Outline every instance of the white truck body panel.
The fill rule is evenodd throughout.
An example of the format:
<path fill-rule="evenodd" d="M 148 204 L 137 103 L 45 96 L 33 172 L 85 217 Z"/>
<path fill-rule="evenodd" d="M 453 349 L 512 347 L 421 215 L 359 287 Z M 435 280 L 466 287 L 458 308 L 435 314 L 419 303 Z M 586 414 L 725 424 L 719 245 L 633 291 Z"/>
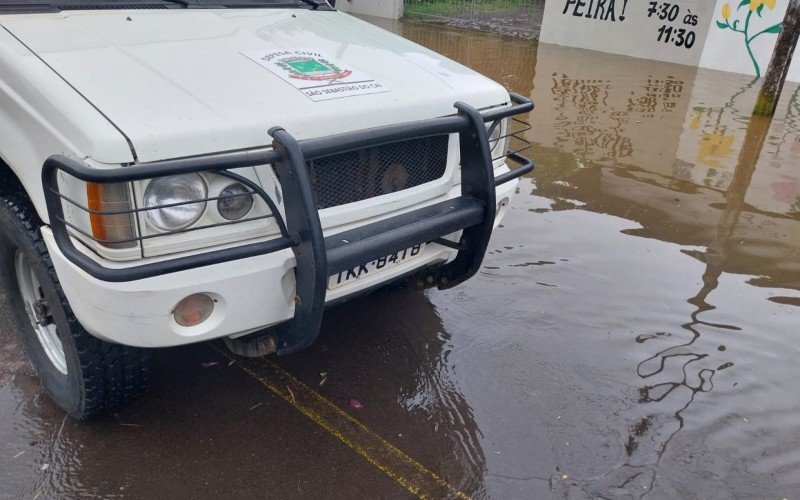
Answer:
<path fill-rule="evenodd" d="M 73 157 L 118 164 L 133 161 L 130 147 L 118 130 L 66 82 L 45 65 L 38 57 L 0 26 L 0 158 L 13 169 L 24 185 L 40 215 L 46 220 L 41 182 L 41 167 L 47 157 L 53 154 L 65 154 Z"/>
<path fill-rule="evenodd" d="M 144 162 L 269 145 L 268 128 L 280 125 L 299 139 L 454 114 L 453 102 L 460 100 L 480 109 L 509 101 L 504 87 L 438 54 L 341 12 L 298 9 L 90 11 L 0 18 L 0 22 L 104 114 L 130 139 L 139 162 Z M 389 92 L 316 102 L 240 53 L 276 49 L 308 49 L 324 53 L 353 65 L 387 87 Z"/>

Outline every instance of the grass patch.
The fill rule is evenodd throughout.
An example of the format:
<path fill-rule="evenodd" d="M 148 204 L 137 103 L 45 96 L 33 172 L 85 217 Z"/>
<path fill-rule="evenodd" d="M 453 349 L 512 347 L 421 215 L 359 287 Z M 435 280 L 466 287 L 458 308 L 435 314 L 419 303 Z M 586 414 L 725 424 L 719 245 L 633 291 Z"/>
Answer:
<path fill-rule="evenodd" d="M 473 3 L 469 0 L 406 0 L 404 7 L 404 15 L 412 18 L 416 17 L 437 16 L 458 15 L 471 14 L 473 11 Z M 534 3 L 530 0 L 477 0 L 474 5 L 474 11 L 476 15 L 481 14 L 528 8 Z"/>

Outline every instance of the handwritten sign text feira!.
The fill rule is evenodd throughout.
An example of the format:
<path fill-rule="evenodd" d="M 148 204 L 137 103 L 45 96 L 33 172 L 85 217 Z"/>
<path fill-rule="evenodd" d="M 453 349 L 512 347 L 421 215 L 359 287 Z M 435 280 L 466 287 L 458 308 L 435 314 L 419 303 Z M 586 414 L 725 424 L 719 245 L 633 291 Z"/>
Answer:
<path fill-rule="evenodd" d="M 641 58 L 696 66 L 700 61 L 708 31 L 721 8 L 715 5 L 715 1 L 735 5 L 743 0 L 687 0 L 552 0 L 546 2 L 540 38 L 541 42 L 620 54 Z"/>
<path fill-rule="evenodd" d="M 570 11 L 573 16 L 606 21 L 625 21 L 625 10 L 629 0 L 566 0 L 562 14 L 566 14 Z"/>

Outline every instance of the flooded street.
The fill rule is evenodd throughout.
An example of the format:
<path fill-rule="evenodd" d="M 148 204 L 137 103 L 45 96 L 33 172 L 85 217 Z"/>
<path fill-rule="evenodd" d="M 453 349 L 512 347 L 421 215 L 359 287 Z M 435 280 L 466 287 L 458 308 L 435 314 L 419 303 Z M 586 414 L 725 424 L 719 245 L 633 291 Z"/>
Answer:
<path fill-rule="evenodd" d="M 220 342 L 159 351 L 157 385 L 136 403 L 92 423 L 69 420 L 47 397 L 23 356 L 5 312 L 0 318 L 0 498 L 143 497 L 407 497 L 416 495 L 509 498 L 735 498 L 797 498 L 800 486 L 800 85 L 788 83 L 773 121 L 749 117 L 759 86 L 747 76 L 548 45 L 413 22 L 369 20 L 456 60 L 535 100 L 528 154 L 538 164 L 535 172 L 522 180 L 508 215 L 494 236 L 481 272 L 465 284 L 448 291 L 384 290 L 327 311 L 319 341 L 306 351 L 284 358 L 248 359 L 229 356 Z"/>

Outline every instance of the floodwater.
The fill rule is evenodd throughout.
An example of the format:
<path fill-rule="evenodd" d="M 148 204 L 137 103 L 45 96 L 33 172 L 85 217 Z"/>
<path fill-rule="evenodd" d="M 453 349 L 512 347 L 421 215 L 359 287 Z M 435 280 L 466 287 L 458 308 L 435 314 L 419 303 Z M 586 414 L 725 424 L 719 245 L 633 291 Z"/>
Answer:
<path fill-rule="evenodd" d="M 536 101 L 528 153 L 537 161 L 537 171 L 524 181 L 477 277 L 454 290 L 417 292 L 406 289 L 382 291 L 327 311 L 319 342 L 304 352 L 272 362 L 256 359 L 231 364 L 214 343 L 160 351 L 158 385 L 133 405 L 89 424 L 70 421 L 48 400 L 20 354 L 8 321 L 0 322 L 0 497 L 207 497 L 221 495 L 299 497 L 405 497 L 413 492 L 400 469 L 369 459 L 381 447 L 395 447 L 457 491 L 476 497 L 515 498 L 569 497 L 640 498 L 797 498 L 800 486 L 800 87 L 789 83 L 773 121 L 749 117 L 759 85 L 745 76 L 614 56 L 408 22 L 385 25 L 404 36 L 466 64 Z M 364 424 L 356 429 L 379 445 L 362 446 L 297 409 L 317 393 Z M 287 402 L 282 385 L 287 373 L 314 391 Z"/>

